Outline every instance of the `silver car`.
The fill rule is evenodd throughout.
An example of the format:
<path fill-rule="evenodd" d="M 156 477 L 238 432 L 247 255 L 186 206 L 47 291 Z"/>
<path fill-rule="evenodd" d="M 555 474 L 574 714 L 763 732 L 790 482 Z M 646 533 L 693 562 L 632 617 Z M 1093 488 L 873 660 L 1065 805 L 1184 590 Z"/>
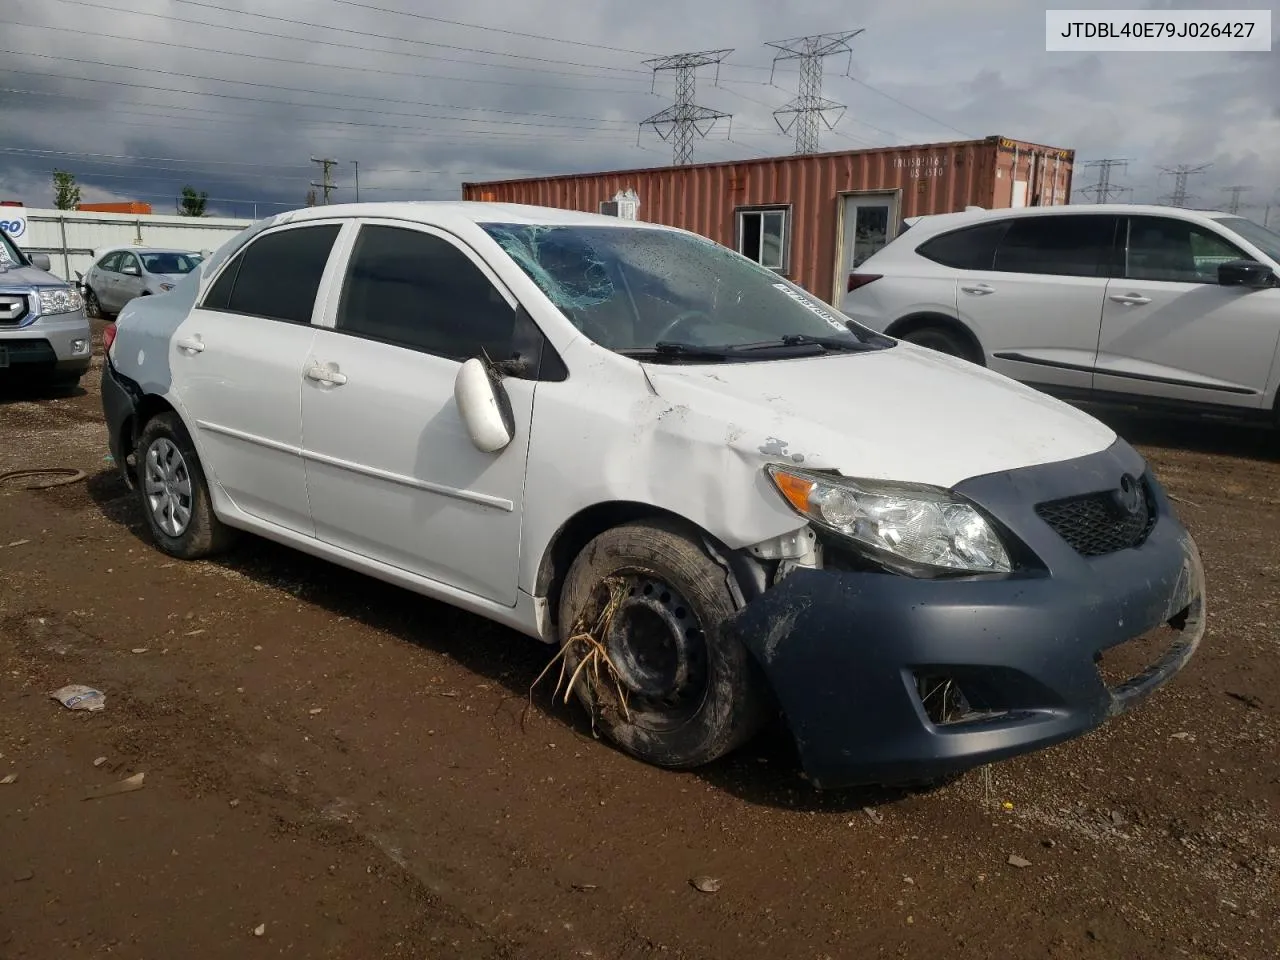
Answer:
<path fill-rule="evenodd" d="M 190 251 L 164 248 L 129 247 L 113 249 L 101 255 L 84 276 L 82 282 L 87 310 L 91 316 L 115 315 L 134 297 L 160 294 L 170 290 L 201 262 L 202 254 Z"/>
<path fill-rule="evenodd" d="M 85 315 L 80 294 L 76 289 L 49 272 L 51 265 L 47 255 L 39 253 L 25 254 L 0 229 L 0 386 L 21 378 L 53 383 L 64 386 L 74 386 L 89 367 L 92 354 L 90 327 Z"/>

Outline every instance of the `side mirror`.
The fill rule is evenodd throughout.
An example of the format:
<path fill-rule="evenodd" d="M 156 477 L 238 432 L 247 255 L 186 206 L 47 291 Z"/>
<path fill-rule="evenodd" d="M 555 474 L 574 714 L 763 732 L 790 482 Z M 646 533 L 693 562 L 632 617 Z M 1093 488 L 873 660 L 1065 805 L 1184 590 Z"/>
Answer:
<path fill-rule="evenodd" d="M 1235 260 L 1218 265 L 1218 284 L 1223 285 L 1262 288 L 1273 285 L 1276 279 L 1273 270 L 1265 264 L 1251 260 Z"/>
<path fill-rule="evenodd" d="M 135 277 L 140 276 L 140 271 L 137 265 L 133 264 L 129 264 L 122 267 L 121 272 L 126 275 Z"/>
<path fill-rule="evenodd" d="M 33 253 L 28 256 L 32 265 L 37 269 L 47 272 L 51 270 L 51 262 L 48 254 L 38 253 Z"/>
<path fill-rule="evenodd" d="M 487 453 L 496 452 L 506 447 L 514 437 L 514 420 L 506 391 L 487 365 L 479 358 L 471 358 L 462 364 L 455 379 L 454 392 L 455 401 L 471 440 L 478 449 Z"/>

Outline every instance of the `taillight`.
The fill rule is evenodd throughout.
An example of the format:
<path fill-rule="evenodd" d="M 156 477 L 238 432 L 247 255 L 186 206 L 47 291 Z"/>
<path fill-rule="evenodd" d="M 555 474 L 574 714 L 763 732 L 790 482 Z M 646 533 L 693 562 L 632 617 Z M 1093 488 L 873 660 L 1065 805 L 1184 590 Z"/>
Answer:
<path fill-rule="evenodd" d="M 883 275 L 861 273 L 851 273 L 848 278 L 847 285 L 847 292 L 851 292 L 876 280 L 881 278 Z"/>
<path fill-rule="evenodd" d="M 108 322 L 103 329 L 102 336 L 104 353 L 109 352 L 115 338 L 117 330 L 115 322 Z"/>

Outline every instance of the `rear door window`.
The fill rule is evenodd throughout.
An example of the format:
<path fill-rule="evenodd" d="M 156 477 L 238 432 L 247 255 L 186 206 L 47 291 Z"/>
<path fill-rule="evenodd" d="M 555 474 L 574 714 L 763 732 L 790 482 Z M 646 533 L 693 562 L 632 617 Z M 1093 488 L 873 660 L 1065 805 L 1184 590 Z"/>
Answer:
<path fill-rule="evenodd" d="M 300 324 L 310 323 L 319 285 L 340 228 L 339 223 L 293 227 L 259 236 L 231 261 L 210 290 L 203 304 L 203 308 L 257 316 Z"/>
<path fill-rule="evenodd" d="M 999 272 L 1082 277 L 1107 277 L 1110 273 L 1117 217 L 1098 213 L 1077 215 L 1052 215 L 1011 218 L 1009 228 L 997 246 L 994 269 Z"/>

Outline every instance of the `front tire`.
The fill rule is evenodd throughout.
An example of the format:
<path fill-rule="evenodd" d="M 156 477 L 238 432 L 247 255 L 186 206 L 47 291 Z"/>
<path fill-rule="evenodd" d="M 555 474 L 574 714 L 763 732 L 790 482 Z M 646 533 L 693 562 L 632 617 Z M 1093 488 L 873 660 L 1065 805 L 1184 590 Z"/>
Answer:
<path fill-rule="evenodd" d="M 638 759 L 658 766 L 680 769 L 699 767 L 724 756 L 751 739 L 767 718 L 767 693 L 754 661 L 740 643 L 724 634 L 720 626 L 736 611 L 723 568 L 672 526 L 651 522 L 627 524 L 607 531 L 594 538 L 571 565 L 562 592 L 559 615 L 566 678 L 579 671 L 573 690 L 607 738 Z"/>
<path fill-rule="evenodd" d="M 970 345 L 960 336 L 944 327 L 930 325 L 913 330 L 900 338 L 906 341 L 935 351 L 972 362 L 978 362 Z"/>
<path fill-rule="evenodd" d="M 145 518 L 154 541 L 163 552 L 178 559 L 193 560 L 214 555 L 230 545 L 234 533 L 214 515 L 206 478 L 188 431 L 175 413 L 164 413 L 152 418 L 143 429 L 136 448 L 137 485 Z"/>

